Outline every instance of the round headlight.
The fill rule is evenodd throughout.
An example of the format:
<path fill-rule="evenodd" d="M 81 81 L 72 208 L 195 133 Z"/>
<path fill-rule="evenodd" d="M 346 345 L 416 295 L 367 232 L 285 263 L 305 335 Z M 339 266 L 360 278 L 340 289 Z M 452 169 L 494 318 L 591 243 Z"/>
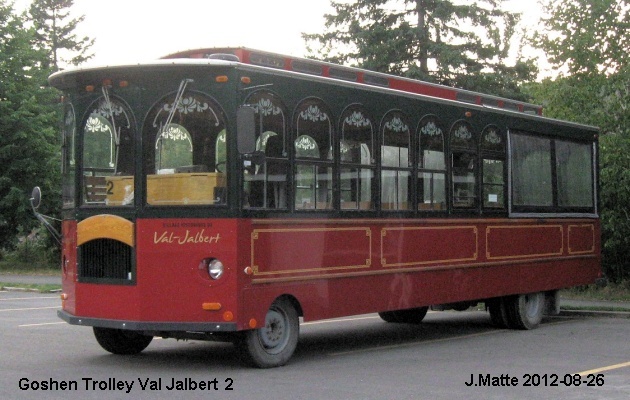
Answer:
<path fill-rule="evenodd" d="M 209 262 L 208 267 L 208 272 L 211 278 L 216 280 L 220 278 L 222 275 L 224 271 L 224 266 L 221 261 L 217 259 L 214 259 Z"/>

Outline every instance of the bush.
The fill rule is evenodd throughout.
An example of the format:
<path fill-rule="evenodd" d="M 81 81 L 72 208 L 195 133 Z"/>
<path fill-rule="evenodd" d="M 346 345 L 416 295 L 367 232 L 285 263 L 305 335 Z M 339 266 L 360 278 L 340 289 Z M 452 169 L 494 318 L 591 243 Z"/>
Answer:
<path fill-rule="evenodd" d="M 51 246 L 49 235 L 43 227 L 39 227 L 34 229 L 27 235 L 22 234 L 17 237 L 15 245 L 9 249 L 5 248 L 0 251 L 0 258 L 4 264 L 10 265 L 16 268 L 41 269 L 50 269 L 58 264 L 59 256 L 59 249 L 55 246 Z"/>

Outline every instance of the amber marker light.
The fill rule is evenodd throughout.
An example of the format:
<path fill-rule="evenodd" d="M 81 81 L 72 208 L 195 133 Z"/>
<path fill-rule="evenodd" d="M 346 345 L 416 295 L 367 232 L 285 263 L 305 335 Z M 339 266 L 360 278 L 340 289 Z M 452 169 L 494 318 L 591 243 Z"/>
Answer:
<path fill-rule="evenodd" d="M 251 83 L 251 79 L 250 77 L 246 77 L 244 76 L 240 78 L 241 82 L 245 84 L 249 84 Z"/>
<path fill-rule="evenodd" d="M 60 297 L 62 301 L 64 301 L 68 299 L 68 295 L 65 293 L 61 293 Z"/>
<path fill-rule="evenodd" d="M 119 87 L 124 88 L 128 87 L 129 86 L 129 82 L 125 80 L 119 82 Z"/>
<path fill-rule="evenodd" d="M 469 118 L 472 116 L 472 112 L 468 111 L 466 111 L 465 114 L 466 117 Z"/>
<path fill-rule="evenodd" d="M 218 76 L 215 78 L 216 82 L 221 83 L 229 82 L 228 81 L 228 76 L 224 75 L 220 75 L 222 76 Z"/>
<path fill-rule="evenodd" d="M 225 311 L 223 315 L 223 319 L 228 322 L 232 321 L 234 317 L 232 312 L 230 311 Z"/>
<path fill-rule="evenodd" d="M 244 273 L 247 275 L 253 275 L 253 269 L 251 267 L 247 267 L 244 269 Z"/>
<path fill-rule="evenodd" d="M 252 329 L 256 328 L 257 324 L 257 323 L 256 319 L 252 318 L 253 319 L 250 319 L 249 323 L 249 327 Z"/>
<path fill-rule="evenodd" d="M 93 92 L 95 88 L 95 86 L 93 85 L 87 85 L 85 88 L 86 92 Z"/>
<path fill-rule="evenodd" d="M 202 305 L 202 309 L 208 311 L 217 311 L 221 309 L 221 304 L 217 302 L 209 302 L 207 303 L 203 303 Z"/>

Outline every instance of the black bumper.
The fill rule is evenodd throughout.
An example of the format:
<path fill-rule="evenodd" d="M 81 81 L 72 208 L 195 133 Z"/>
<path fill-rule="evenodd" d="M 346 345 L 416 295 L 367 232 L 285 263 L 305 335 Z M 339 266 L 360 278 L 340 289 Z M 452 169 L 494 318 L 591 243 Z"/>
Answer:
<path fill-rule="evenodd" d="M 184 332 L 233 332 L 237 330 L 236 323 L 191 322 L 144 322 L 106 319 L 83 317 L 78 317 L 59 309 L 57 313 L 60 318 L 70 324 L 75 325 L 139 331 L 164 331 L 169 332 L 173 331 Z"/>

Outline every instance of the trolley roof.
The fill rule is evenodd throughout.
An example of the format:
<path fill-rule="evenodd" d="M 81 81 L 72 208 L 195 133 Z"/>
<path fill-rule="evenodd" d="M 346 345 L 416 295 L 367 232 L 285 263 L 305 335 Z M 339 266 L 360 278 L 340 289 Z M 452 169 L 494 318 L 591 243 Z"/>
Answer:
<path fill-rule="evenodd" d="M 437 84 L 356 68 L 343 66 L 327 62 L 284 55 L 242 47 L 225 47 L 223 48 L 207 48 L 188 50 L 167 55 L 163 59 L 179 59 L 183 58 L 196 59 L 219 59 L 291 71 L 381 87 L 389 88 L 434 97 L 491 107 L 541 116 L 543 110 L 542 106 Z"/>

